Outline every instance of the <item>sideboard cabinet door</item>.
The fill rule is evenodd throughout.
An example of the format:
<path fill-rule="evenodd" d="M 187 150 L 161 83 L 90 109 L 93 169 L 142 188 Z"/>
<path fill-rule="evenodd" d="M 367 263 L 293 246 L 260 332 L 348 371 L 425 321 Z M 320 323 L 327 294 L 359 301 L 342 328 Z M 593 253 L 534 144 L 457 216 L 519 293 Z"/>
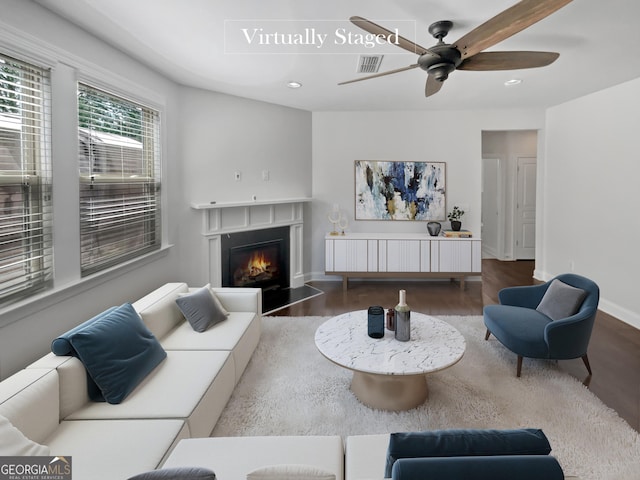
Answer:
<path fill-rule="evenodd" d="M 364 272 L 368 271 L 368 241 L 361 239 L 338 239 L 334 240 L 325 240 L 327 244 L 331 242 L 331 246 L 327 245 L 326 249 L 327 255 L 327 265 L 326 266 L 328 271 L 343 272 Z M 329 265 L 331 257 L 329 252 L 333 252 L 333 265 Z"/>
<path fill-rule="evenodd" d="M 386 271 L 391 272 L 420 272 L 420 268 L 421 264 L 420 259 L 421 242 L 418 240 L 381 240 L 380 243 L 386 243 Z"/>
<path fill-rule="evenodd" d="M 459 240 L 457 241 L 439 241 L 438 272 L 472 272 L 472 241 Z"/>

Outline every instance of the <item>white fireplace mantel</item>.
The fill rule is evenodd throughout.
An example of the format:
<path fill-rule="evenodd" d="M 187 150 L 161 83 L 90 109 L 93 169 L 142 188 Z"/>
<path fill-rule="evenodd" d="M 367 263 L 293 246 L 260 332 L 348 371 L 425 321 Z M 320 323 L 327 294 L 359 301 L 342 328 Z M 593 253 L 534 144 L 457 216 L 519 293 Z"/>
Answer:
<path fill-rule="evenodd" d="M 202 213 L 202 231 L 204 256 L 206 260 L 205 264 L 207 280 L 213 286 L 221 286 L 222 279 L 221 258 L 221 236 L 226 234 L 286 226 L 290 226 L 290 287 L 295 288 L 303 286 L 304 282 L 303 229 L 303 216 L 304 204 L 311 201 L 311 198 L 299 198 L 279 199 L 243 202 L 237 202 L 198 204 L 191 204 L 192 208 Z"/>
<path fill-rule="evenodd" d="M 192 204 L 192 208 L 199 210 L 232 208 L 241 207 L 248 207 L 262 205 L 271 205 L 286 204 L 310 202 L 313 199 L 305 197 L 301 197 L 299 198 L 277 199 L 248 201 L 226 202 L 195 203 Z"/>

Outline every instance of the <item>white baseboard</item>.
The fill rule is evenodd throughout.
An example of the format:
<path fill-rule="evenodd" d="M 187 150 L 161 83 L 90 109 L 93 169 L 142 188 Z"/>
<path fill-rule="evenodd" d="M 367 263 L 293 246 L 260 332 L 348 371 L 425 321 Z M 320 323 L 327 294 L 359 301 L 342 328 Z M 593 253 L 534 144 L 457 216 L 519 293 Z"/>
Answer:
<path fill-rule="evenodd" d="M 632 326 L 637 329 L 640 329 L 640 314 L 631 311 L 605 299 L 601 298 L 599 302 L 599 310 L 600 310 Z"/>
<path fill-rule="evenodd" d="M 608 300 L 606 298 L 600 297 L 598 309 L 640 330 L 640 314 L 637 313 L 620 306 L 615 303 Z M 536 269 L 534 272 L 533 277 L 537 280 L 545 282 L 555 277 L 556 276 Z"/>

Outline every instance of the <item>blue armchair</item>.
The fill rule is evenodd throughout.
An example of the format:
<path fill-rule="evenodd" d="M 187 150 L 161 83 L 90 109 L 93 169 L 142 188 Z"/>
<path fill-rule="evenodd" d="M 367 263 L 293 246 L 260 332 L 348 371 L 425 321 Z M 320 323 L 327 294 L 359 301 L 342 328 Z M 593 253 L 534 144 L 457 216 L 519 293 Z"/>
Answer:
<path fill-rule="evenodd" d="M 582 358 L 590 376 L 592 372 L 587 355 L 587 351 L 599 301 L 599 287 L 591 280 L 576 274 L 562 274 L 543 284 L 528 286 L 509 287 L 501 290 L 498 295 L 500 304 L 485 306 L 484 311 L 484 322 L 487 329 L 485 340 L 492 334 L 507 348 L 517 355 L 517 376 L 520 377 L 523 357 L 560 360 Z"/>

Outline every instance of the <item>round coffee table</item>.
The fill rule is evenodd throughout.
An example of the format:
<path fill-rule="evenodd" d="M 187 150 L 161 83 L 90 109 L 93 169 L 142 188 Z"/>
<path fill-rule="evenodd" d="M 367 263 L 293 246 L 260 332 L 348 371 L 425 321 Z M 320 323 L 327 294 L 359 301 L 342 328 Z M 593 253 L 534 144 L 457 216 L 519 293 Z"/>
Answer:
<path fill-rule="evenodd" d="M 406 343 L 396 340 L 393 331 L 385 330 L 384 338 L 376 339 L 367 336 L 367 310 L 344 313 L 332 318 L 320 325 L 315 334 L 315 343 L 318 349 L 326 358 L 340 366 L 354 371 L 350 389 L 363 404 L 376 409 L 398 411 L 414 408 L 424 403 L 428 395 L 426 374 L 438 371 L 451 366 L 458 362 L 464 354 L 466 346 L 464 338 L 454 327 L 439 319 L 415 312 L 411 312 L 411 338 Z"/>

